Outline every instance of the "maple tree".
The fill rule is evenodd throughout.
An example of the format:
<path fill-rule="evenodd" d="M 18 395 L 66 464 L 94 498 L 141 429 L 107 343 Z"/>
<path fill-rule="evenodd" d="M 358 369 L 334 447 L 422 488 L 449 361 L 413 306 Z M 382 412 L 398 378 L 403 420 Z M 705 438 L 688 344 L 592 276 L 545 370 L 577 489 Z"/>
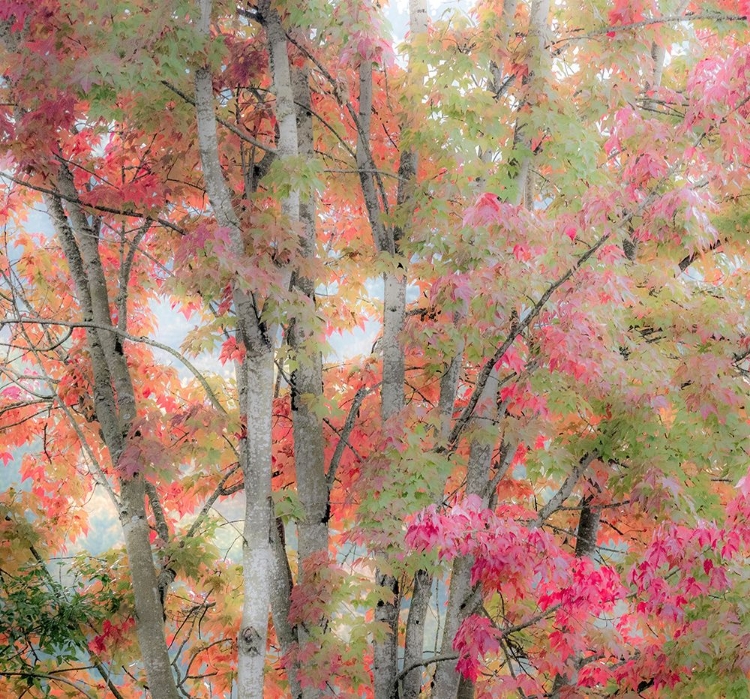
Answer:
<path fill-rule="evenodd" d="M 180 697 L 372 696 L 376 699 L 614 696 L 749 697 L 750 541 L 748 266 L 750 135 L 750 4 L 738 0 L 486 1 L 432 18 L 425 0 L 410 0 L 407 37 L 395 40 L 379 4 L 361 0 L 292 2 L 9 0 L 0 3 L 2 189 L 0 455 L 10 484 L 0 496 L 0 692 L 3 696 Z M 92 551 L 104 509 L 119 520 L 120 540 Z M 339 350 L 362 333 L 374 342 L 368 353 Z M 181 342 L 163 338 L 165 324 L 184 330 Z"/>

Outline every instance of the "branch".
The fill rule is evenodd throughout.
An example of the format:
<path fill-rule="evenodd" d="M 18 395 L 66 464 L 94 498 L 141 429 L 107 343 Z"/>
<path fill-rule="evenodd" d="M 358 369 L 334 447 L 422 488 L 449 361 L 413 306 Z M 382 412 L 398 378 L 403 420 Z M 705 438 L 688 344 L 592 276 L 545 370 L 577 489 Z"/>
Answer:
<path fill-rule="evenodd" d="M 570 496 L 578 480 L 590 465 L 592 461 L 596 458 L 596 454 L 586 454 L 578 463 L 565 480 L 558 491 L 551 497 L 547 503 L 539 512 L 536 519 L 536 526 L 540 527 L 545 523 Z"/>
<path fill-rule="evenodd" d="M 237 463 L 223 476 L 213 493 L 209 496 L 197 517 L 186 533 L 183 538 L 187 539 L 193 536 L 207 516 L 215 501 L 221 496 L 225 494 L 224 486 L 229 479 L 239 468 L 239 463 Z"/>
<path fill-rule="evenodd" d="M 705 20 L 722 21 L 744 21 L 748 19 L 747 15 L 733 14 L 726 14 L 715 12 L 706 12 L 702 13 L 690 13 L 683 15 L 668 15 L 626 24 L 602 27 L 591 32 L 574 36 L 564 37 L 551 43 L 550 47 L 567 42 L 584 40 L 614 33 L 634 30 L 652 25 L 667 24 Z"/>
<path fill-rule="evenodd" d="M 573 469 L 560 488 L 545 505 L 539 512 L 536 521 L 536 526 L 542 526 L 547 519 L 557 510 L 570 495 L 579 479 L 591 463 L 596 457 L 596 453 L 590 453 L 585 455 Z"/>
<path fill-rule="evenodd" d="M 25 180 L 17 178 L 5 172 L 0 172 L 0 177 L 4 178 L 19 185 L 44 194 L 58 197 L 64 201 L 95 211 L 133 218 L 136 218 L 157 223 L 164 227 L 172 230 L 180 235 L 187 235 L 186 231 L 182 228 L 165 219 L 153 217 L 136 211 L 119 209 L 102 205 L 86 203 L 77 198 L 69 197 L 59 193 L 58 191 L 33 184 Z"/>
<path fill-rule="evenodd" d="M 344 425 L 339 435 L 339 439 L 332 457 L 326 478 L 329 491 L 332 487 L 335 479 L 336 472 L 343 454 L 345 448 L 348 444 L 348 439 L 354 426 L 360 408 L 365 398 L 373 391 L 377 389 L 377 385 L 371 388 L 368 388 L 364 386 L 359 388 L 355 395 Z"/>
<path fill-rule="evenodd" d="M 493 497 L 494 492 L 499 483 L 506 474 L 514 458 L 517 451 L 518 445 L 511 446 L 507 445 L 503 445 L 501 449 L 501 460 L 496 472 L 491 481 L 489 481 L 485 490 L 484 497 L 489 498 Z"/>
<path fill-rule="evenodd" d="M 331 86 L 334 97 L 339 105 L 346 110 L 353 122 L 357 131 L 359 139 L 363 144 L 368 167 L 374 171 L 374 177 L 377 182 L 383 201 L 383 207 L 386 214 L 388 213 L 388 204 L 383 183 L 380 177 L 369 147 L 369 135 L 365 131 L 358 115 L 350 101 L 343 98 L 336 80 L 331 74 L 311 52 L 287 32 L 287 39 L 308 57 Z M 369 212 L 371 217 L 374 212 Z"/>
<path fill-rule="evenodd" d="M 400 682 L 414 669 L 428 666 L 432 664 L 454 660 L 457 660 L 460 656 L 456 653 L 452 653 L 450 654 L 438 655 L 431 658 L 424 659 L 420 661 L 411 664 L 403 669 L 396 677 L 396 683 Z"/>
<path fill-rule="evenodd" d="M 67 685 L 75 689 L 81 694 L 89 699 L 96 699 L 93 695 L 89 693 L 74 682 L 63 677 L 53 675 L 45 673 L 18 671 L 19 672 L 0 671 L 0 676 L 7 677 L 13 677 L 32 678 L 45 679 L 49 681 L 56 681 Z"/>
<path fill-rule="evenodd" d="M 724 241 L 720 239 L 713 243 L 704 250 L 694 252 L 682 259 L 678 265 L 681 272 L 683 272 L 691 266 L 699 257 L 708 252 L 716 250 L 722 246 Z"/>
<path fill-rule="evenodd" d="M 28 324 L 49 325 L 74 328 L 89 328 L 105 330 L 114 333 L 127 340 L 148 345 L 166 352 L 178 359 L 195 377 L 203 388 L 213 406 L 223 414 L 228 414 L 213 390 L 198 369 L 178 351 L 167 345 L 143 336 L 136 336 L 113 326 L 109 326 L 92 322 L 79 321 L 75 322 L 40 318 L 16 318 L 2 320 L 2 322 L 12 324 Z"/>
<path fill-rule="evenodd" d="M 537 623 L 549 615 L 553 613 L 563 605 L 559 603 L 554 605 L 525 621 L 513 626 L 503 628 L 495 627 L 505 636 L 521 631 Z"/>
<path fill-rule="evenodd" d="M 541 312 L 546 304 L 555 292 L 569 280 L 612 236 L 614 232 L 614 228 L 601 236 L 598 241 L 586 250 L 571 268 L 566 271 L 560 278 L 551 284 L 521 321 L 514 324 L 506 338 L 490 359 L 484 365 L 478 376 L 474 390 L 468 402 L 451 431 L 448 441 L 449 449 L 455 449 L 459 438 L 472 416 L 484 388 L 495 365 L 504 355 L 519 335 L 528 328 Z M 621 225 L 634 217 L 651 200 L 650 196 L 638 209 L 628 213 L 619 223 Z M 437 451 L 442 452 L 446 448 L 440 447 Z"/>
<path fill-rule="evenodd" d="M 55 383 L 47 373 L 44 365 L 39 356 L 39 351 L 32 344 L 22 325 L 21 330 L 31 348 L 31 350 L 42 373 L 42 378 L 46 381 L 50 388 L 54 393 L 56 402 L 66 415 L 78 438 L 82 448 L 89 458 L 90 464 L 90 469 L 93 473 L 94 480 L 105 489 L 115 507 L 119 512 L 120 504 L 119 499 L 109 482 L 103 468 L 97 460 L 71 410 L 59 396 L 57 390 Z"/>
<path fill-rule="evenodd" d="M 154 516 L 156 533 L 162 540 L 166 544 L 169 540 L 169 530 L 164 511 L 160 502 L 158 492 L 154 484 L 150 481 L 146 481 L 145 486 L 145 491 L 151 507 L 152 512 Z"/>
<path fill-rule="evenodd" d="M 360 462 L 364 462 L 365 459 L 348 440 L 342 439 L 342 441 L 352 452 Z M 324 418 L 323 421 L 331 430 L 341 438 L 343 431 L 335 427 L 328 418 Z"/>
<path fill-rule="evenodd" d="M 119 288 L 115 303 L 118 313 L 118 328 L 123 331 L 127 331 L 127 310 L 128 288 L 130 278 L 130 274 L 138 247 L 150 228 L 153 221 L 147 220 L 139 229 L 129 247 L 128 252 L 124 260 L 121 264 L 119 276 Z M 125 243 L 125 235 L 123 231 L 123 243 Z"/>
<path fill-rule="evenodd" d="M 268 145 L 261 142 L 256 139 L 243 130 L 214 113 L 214 119 L 220 124 L 244 141 L 268 153 L 276 154 L 276 150 Z M 161 84 L 192 106 L 197 106 L 195 100 L 167 81 L 162 80 Z"/>

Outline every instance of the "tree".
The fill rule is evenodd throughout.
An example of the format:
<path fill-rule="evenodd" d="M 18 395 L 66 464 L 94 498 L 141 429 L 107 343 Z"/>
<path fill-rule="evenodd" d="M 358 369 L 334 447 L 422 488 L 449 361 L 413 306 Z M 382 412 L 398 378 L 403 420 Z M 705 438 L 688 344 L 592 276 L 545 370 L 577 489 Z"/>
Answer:
<path fill-rule="evenodd" d="M 411 0 L 406 39 L 394 40 L 377 2 L 151 3 L 17 0 L 0 4 L 3 73 L 0 134 L 3 154 L 1 458 L 18 479 L 1 496 L 0 689 L 10 696 L 287 696 L 315 699 L 332 694 L 445 699 L 481 696 L 748 696 L 748 582 L 744 564 L 750 548 L 747 280 L 750 65 L 746 3 L 483 1 L 431 19 L 423 0 Z M 85 548 L 93 501 L 119 516 L 123 541 L 95 556 Z M 374 342 L 369 354 L 337 351 L 363 329 Z M 181 344 L 163 338 L 166 323 L 185 336 Z M 27 216 L 41 207 L 47 227 Z M 229 518 L 242 501 L 241 527 Z"/>

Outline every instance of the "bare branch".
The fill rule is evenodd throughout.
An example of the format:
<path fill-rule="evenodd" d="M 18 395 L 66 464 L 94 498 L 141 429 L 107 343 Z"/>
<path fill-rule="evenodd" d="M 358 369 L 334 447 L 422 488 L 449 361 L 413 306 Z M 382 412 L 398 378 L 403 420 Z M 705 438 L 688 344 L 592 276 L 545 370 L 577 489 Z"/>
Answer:
<path fill-rule="evenodd" d="M 717 12 L 705 12 L 701 13 L 688 13 L 684 15 L 666 15 L 627 24 L 603 27 L 584 34 L 580 34 L 561 38 L 551 43 L 551 47 L 564 43 L 589 39 L 621 32 L 631 31 L 649 26 L 664 24 L 672 24 L 697 21 L 726 21 L 730 22 L 741 21 L 746 21 L 749 17 L 739 14 L 725 14 Z"/>
<path fill-rule="evenodd" d="M 196 378 L 203 388 L 213 406 L 223 414 L 227 414 L 226 410 L 221 404 L 213 390 L 198 369 L 178 351 L 169 346 L 144 336 L 136 336 L 112 326 L 92 322 L 78 321 L 67 321 L 28 317 L 30 318 L 15 318 L 5 319 L 1 322 L 12 324 L 29 324 L 48 325 L 75 328 L 79 327 L 106 330 L 116 334 L 127 340 L 148 345 L 166 352 L 178 359 Z"/>
<path fill-rule="evenodd" d="M 259 141 L 243 130 L 226 120 L 214 114 L 215 121 L 223 126 L 244 141 L 265 152 L 275 154 L 275 149 Z M 197 106 L 195 100 L 167 81 L 162 80 L 161 84 L 185 101 L 193 106 Z"/>
<path fill-rule="evenodd" d="M 0 172 L 0 177 L 32 190 L 48 195 L 58 197 L 64 201 L 95 211 L 115 215 L 152 221 L 181 235 L 186 235 L 186 230 L 167 220 L 131 210 L 119 209 L 107 206 L 87 203 L 83 202 L 78 198 L 69 197 L 61 194 L 55 190 L 43 187 L 15 177 L 5 172 Z"/>

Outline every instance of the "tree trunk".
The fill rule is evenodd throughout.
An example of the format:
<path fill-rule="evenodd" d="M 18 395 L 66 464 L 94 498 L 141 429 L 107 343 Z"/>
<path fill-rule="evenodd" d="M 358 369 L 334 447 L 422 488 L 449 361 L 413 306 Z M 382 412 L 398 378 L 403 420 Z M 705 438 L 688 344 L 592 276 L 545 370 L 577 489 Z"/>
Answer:
<path fill-rule="evenodd" d="M 381 396 L 381 420 L 386 431 L 394 428 L 388 424 L 403 410 L 405 373 L 404 350 L 399 337 L 404 330 L 407 279 L 406 261 L 395 258 L 395 268 L 384 275 L 384 305 L 382 345 L 383 365 Z M 393 592 L 393 600 L 379 603 L 375 613 L 376 620 L 385 621 L 390 626 L 389 637 L 383 642 L 374 643 L 375 699 L 388 699 L 395 693 L 398 670 L 398 624 L 400 597 L 397 582 L 392 576 L 382 575 L 379 583 Z M 400 153 L 397 203 L 405 222 L 404 227 L 393 226 L 386 251 L 399 256 L 401 239 L 410 225 L 415 204 L 414 197 L 418 160 L 414 149 L 402 148 Z M 424 620 L 429 604 L 431 577 L 423 571 L 418 571 L 414 580 L 416 599 L 412 599 L 405 642 L 405 661 L 421 659 L 424 631 Z M 409 0 L 411 38 L 427 32 L 428 12 L 426 0 Z M 415 671 L 406 679 L 405 686 L 418 694 L 421 671 Z M 371 68 L 369 74 L 369 85 L 365 85 L 364 93 L 369 104 L 364 105 L 369 115 L 371 107 Z M 402 125 L 402 134 L 408 128 L 409 124 Z"/>
<path fill-rule="evenodd" d="M 527 73 L 524 82 L 525 88 L 519 110 L 513 141 L 514 153 L 509 162 L 515 169 L 514 184 L 514 191 L 510 201 L 518 205 L 525 201 L 527 208 L 533 208 L 533 202 L 529 194 L 531 190 L 531 163 L 532 159 L 531 144 L 531 135 L 527 133 L 528 119 L 528 111 L 544 92 L 542 87 L 549 74 L 549 53 L 546 48 L 548 37 L 548 19 L 550 8 L 550 0 L 533 0 L 531 4 L 529 26 L 526 41 L 528 45 Z"/>
<path fill-rule="evenodd" d="M 255 699 L 263 696 L 263 672 L 265 661 L 268 619 L 275 568 L 273 503 L 271 495 L 272 421 L 274 374 L 274 357 L 273 340 L 276 329 L 261 323 L 259 301 L 247 289 L 242 280 L 236 279 L 233 284 L 233 297 L 240 333 L 246 352 L 242 365 L 247 394 L 242 410 L 246 414 L 247 436 L 243 466 L 246 502 L 243 546 L 244 596 L 242 619 L 239 637 L 239 699 Z M 240 260 L 244 255 L 244 242 L 239 219 L 222 171 L 218 151 L 211 74 L 205 65 L 195 70 L 195 96 L 200 154 L 206 188 L 217 223 L 228 229 L 232 253 Z M 277 154 L 281 160 L 296 157 L 298 149 L 296 116 L 287 51 L 287 41 L 277 13 L 268 0 L 259 3 L 259 11 L 267 34 L 276 102 L 276 115 L 279 131 Z M 282 212 L 293 225 L 299 218 L 299 195 L 294 189 L 281 202 Z M 200 30 L 206 39 L 210 38 L 211 0 L 201 0 Z M 279 281 L 280 286 L 286 286 L 289 277 L 282 271 Z"/>
<path fill-rule="evenodd" d="M 289 327 L 288 341 L 298 364 L 291 378 L 291 402 L 294 440 L 294 452 L 297 490 L 304 515 L 298 523 L 299 584 L 305 585 L 310 561 L 321 566 L 328 550 L 329 490 L 325 467 L 323 422 L 317 410 L 323 391 L 322 356 L 318 343 L 315 309 L 315 280 L 295 272 L 293 279 L 294 288 L 309 299 L 309 314 L 304 317 L 296 317 Z M 310 104 L 309 70 L 306 66 L 292 70 L 292 83 L 297 110 L 298 145 L 300 154 L 311 160 L 314 155 L 313 128 Z M 316 256 L 316 213 L 314 199 L 310 196 L 301 200 L 299 213 L 304 232 L 300 241 L 303 258 L 310 259 Z M 300 626 L 297 630 L 299 643 L 314 642 L 310 638 L 312 629 Z M 307 686 L 301 690 L 305 699 L 316 699 L 322 692 L 316 687 Z M 290 669 L 290 674 L 301 670 L 295 661 Z"/>
<path fill-rule="evenodd" d="M 575 556 L 579 558 L 586 557 L 593 557 L 596 551 L 597 541 L 600 522 L 600 510 L 590 506 L 590 498 L 584 497 L 581 501 L 581 512 L 579 518 L 575 551 Z M 570 678 L 563 675 L 556 675 L 554 679 L 552 689 L 549 695 L 550 699 L 560 699 L 562 689 L 577 682 L 577 668 L 581 658 L 575 658 L 576 670 Z"/>
<path fill-rule="evenodd" d="M 433 575 L 426 570 L 418 570 L 414 577 L 411 599 L 406 625 L 404 656 L 404 667 L 409 667 L 423 659 L 425 624 L 432 591 Z M 463 343 L 461 343 L 451 361 L 447 364 L 441 380 L 438 404 L 439 424 L 436 433 L 436 443 L 443 446 L 450 433 L 452 416 L 463 357 Z M 423 671 L 423 667 L 416 667 L 403 678 L 401 699 L 417 699 L 421 692 Z M 435 491 L 436 501 L 442 500 L 445 484 L 443 481 Z"/>
<path fill-rule="evenodd" d="M 499 386 L 499 370 L 494 368 L 485 384 L 472 421 L 477 431 L 471 442 L 467 474 L 466 495 L 480 495 L 486 506 L 490 495 L 487 491 L 492 457 L 496 441 L 497 397 Z M 463 620 L 475 611 L 481 596 L 481 588 L 471 585 L 471 572 L 474 562 L 472 556 L 458 556 L 453 563 L 445 622 L 441 644 L 441 654 L 452 653 L 454 638 Z M 460 679 L 454 662 L 443 662 L 436 667 L 432 699 L 456 699 Z"/>
<path fill-rule="evenodd" d="M 275 558 L 273 550 L 274 522 L 271 492 L 272 414 L 274 375 L 274 352 L 269 346 L 266 351 L 246 355 L 243 365 L 247 378 L 247 434 L 246 457 L 243 466 L 245 489 L 245 519 L 243 533 L 243 556 L 244 600 L 239 639 L 239 696 L 243 699 L 255 699 L 263 696 L 263 678 L 271 589 L 274 579 Z"/>
<path fill-rule="evenodd" d="M 162 603 L 160 598 L 145 504 L 145 484 L 143 472 L 131 476 L 121 475 L 118 511 L 123 530 L 134 597 L 137 635 L 151 695 L 156 699 L 177 699 L 178 695 L 166 644 Z M 124 450 L 127 436 L 135 414 L 135 403 L 131 378 L 122 346 L 115 333 L 99 328 L 87 328 L 86 335 L 93 368 L 95 412 L 115 467 Z M 105 278 L 98 247 L 98 235 L 91 228 L 82 210 L 74 203 L 69 204 L 71 226 L 59 197 L 47 195 L 45 202 L 69 265 L 84 322 L 92 322 L 103 327 L 113 327 Z M 66 165 L 61 163 L 57 187 L 69 202 L 79 199 L 71 174 Z"/>

